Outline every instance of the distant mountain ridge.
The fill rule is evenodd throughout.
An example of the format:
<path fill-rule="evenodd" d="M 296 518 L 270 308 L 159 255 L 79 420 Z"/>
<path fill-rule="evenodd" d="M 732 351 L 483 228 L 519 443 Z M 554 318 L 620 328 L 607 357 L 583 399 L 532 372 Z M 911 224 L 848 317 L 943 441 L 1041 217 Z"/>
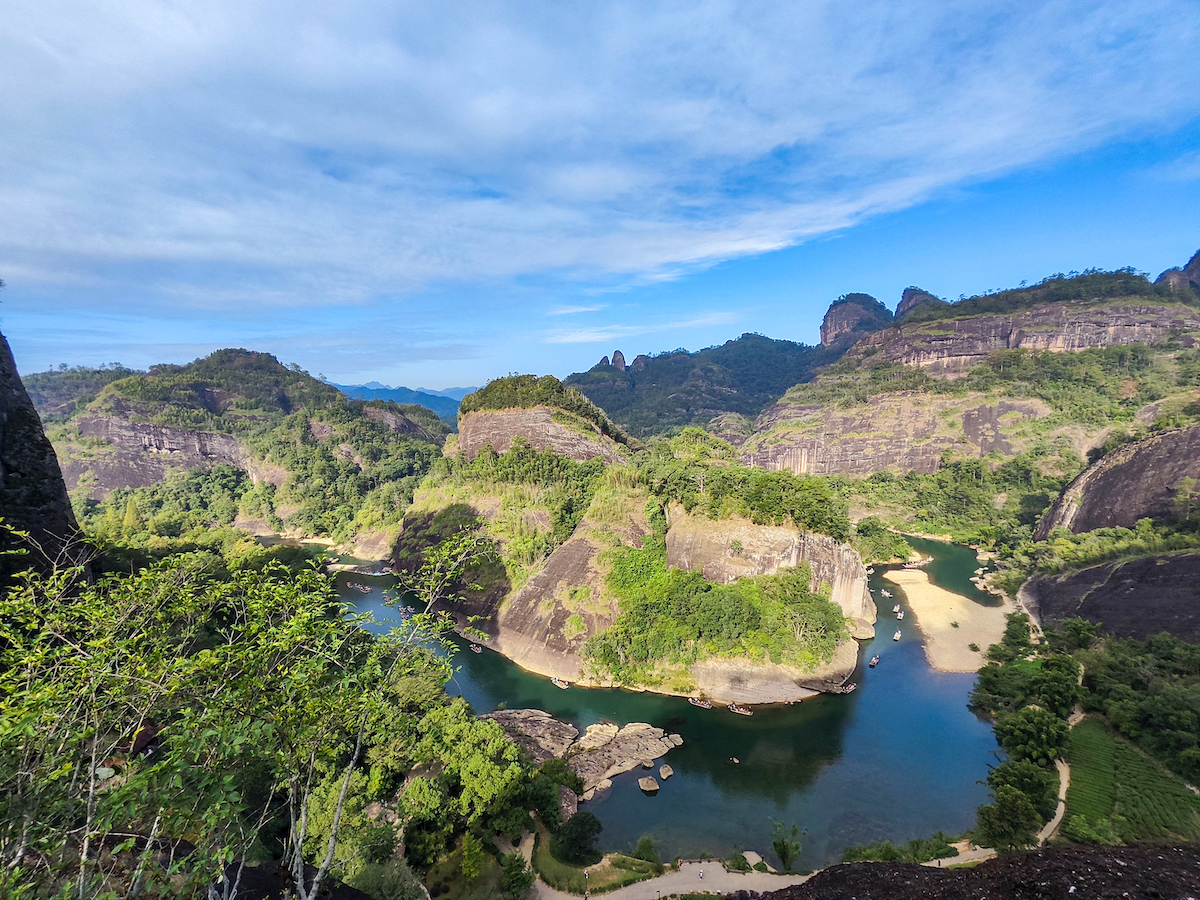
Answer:
<path fill-rule="evenodd" d="M 457 415 L 459 404 L 463 397 L 477 388 L 450 388 L 439 391 L 422 388 L 413 389 L 401 386 L 393 387 L 373 381 L 360 385 L 344 385 L 328 382 L 351 399 L 374 400 L 387 400 L 404 404 L 418 404 L 426 407 L 448 422 L 453 423 Z"/>

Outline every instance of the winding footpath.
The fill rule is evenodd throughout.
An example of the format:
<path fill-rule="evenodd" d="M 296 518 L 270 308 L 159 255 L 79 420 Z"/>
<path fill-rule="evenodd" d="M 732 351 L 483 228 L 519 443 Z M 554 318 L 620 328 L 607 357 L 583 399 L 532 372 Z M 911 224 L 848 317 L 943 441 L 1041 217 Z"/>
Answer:
<path fill-rule="evenodd" d="M 751 890 L 762 893 L 805 882 L 812 876 L 754 872 L 746 873 L 729 871 L 718 861 L 706 862 L 683 862 L 678 871 L 642 881 L 599 895 L 608 900 L 657 900 L 672 895 L 685 895 L 691 893 L 709 893 L 726 894 L 742 890 Z M 552 889 L 539 878 L 534 885 L 530 895 L 537 900 L 578 900 L 577 896 Z"/>

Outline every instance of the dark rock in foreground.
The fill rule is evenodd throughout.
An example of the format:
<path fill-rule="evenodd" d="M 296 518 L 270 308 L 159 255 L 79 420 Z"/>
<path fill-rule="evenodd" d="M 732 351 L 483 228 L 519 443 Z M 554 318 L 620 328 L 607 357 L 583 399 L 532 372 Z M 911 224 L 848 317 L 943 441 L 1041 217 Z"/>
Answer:
<path fill-rule="evenodd" d="M 21 544 L 28 554 L 16 557 L 0 557 L 0 584 L 13 572 L 30 567 L 44 570 L 57 563 L 69 565 L 79 561 L 78 529 L 56 455 L 42 428 L 41 421 L 18 374 L 7 340 L 0 334 L 0 515 L 9 526 L 29 533 L 31 544 Z M 13 549 L 15 545 L 6 534 L 0 534 L 0 549 Z"/>
<path fill-rule="evenodd" d="M 840 865 L 821 871 L 806 883 L 761 895 L 772 900 L 945 900 L 1065 900 L 1079 898 L 1094 900 L 1153 898 L 1176 900 L 1200 897 L 1200 853 L 1195 848 L 1136 847 L 1052 849 L 1029 854 L 990 860 L 970 869 L 940 869 L 909 864 L 863 863 Z"/>
<path fill-rule="evenodd" d="M 1053 623 L 1078 616 L 1101 626 L 1104 633 L 1143 640 L 1165 631 L 1184 641 L 1200 643 L 1200 553 L 1183 553 L 1109 563 L 1062 575 L 1034 577 L 1022 587 L 1022 603 L 1044 623 Z"/>

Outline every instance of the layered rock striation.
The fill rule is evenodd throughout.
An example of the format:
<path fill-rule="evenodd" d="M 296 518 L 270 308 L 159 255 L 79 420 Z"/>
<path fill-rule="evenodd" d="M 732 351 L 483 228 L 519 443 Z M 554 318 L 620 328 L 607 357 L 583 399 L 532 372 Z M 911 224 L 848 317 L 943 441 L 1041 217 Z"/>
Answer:
<path fill-rule="evenodd" d="M 1132 527 L 1141 518 L 1176 518 L 1193 498 L 1182 494 L 1195 492 L 1200 481 L 1200 425 L 1154 435 L 1116 449 L 1088 468 L 1067 486 L 1038 525 L 1034 537 L 1043 541 L 1055 528 L 1064 527 L 1076 534 L 1106 527 Z"/>
<path fill-rule="evenodd" d="M 5 532 L 0 532 L 0 550 L 25 550 L 21 556 L 0 556 L 0 585 L 14 572 L 30 567 L 45 570 L 56 564 L 73 565 L 84 561 L 78 528 L 55 452 L 43 430 L 41 421 L 22 383 L 6 338 L 0 333 L 0 516 L 8 526 L 28 533 L 28 540 L 13 539 Z"/>
<path fill-rule="evenodd" d="M 850 352 L 859 355 L 871 353 L 875 358 L 919 367 L 936 372 L 955 375 L 985 361 L 994 350 L 1021 349 L 1063 352 L 1136 343 L 1156 344 L 1172 336 L 1174 332 L 1200 329 L 1200 309 L 1166 301 L 1135 300 L 1103 303 L 1069 302 L 1052 303 L 1006 315 L 978 315 L 899 325 L 862 337 Z"/>
<path fill-rule="evenodd" d="M 623 463 L 627 461 L 619 445 L 582 420 L 547 406 L 538 406 L 527 409 L 484 410 L 469 412 L 460 416 L 458 450 L 471 460 L 485 445 L 490 445 L 497 454 L 507 452 L 515 440 L 523 440 L 537 450 L 550 450 L 578 461 L 600 458 L 609 463 Z"/>

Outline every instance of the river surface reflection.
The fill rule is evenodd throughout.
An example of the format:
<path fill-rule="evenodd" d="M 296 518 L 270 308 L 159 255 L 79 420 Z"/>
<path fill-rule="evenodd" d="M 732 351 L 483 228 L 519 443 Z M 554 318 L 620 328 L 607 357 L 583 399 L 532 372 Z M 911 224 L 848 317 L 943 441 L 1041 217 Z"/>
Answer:
<path fill-rule="evenodd" d="M 682 699 L 618 690 L 572 688 L 563 691 L 489 650 L 474 655 L 460 641 L 450 693 L 463 696 L 478 712 L 535 706 L 581 728 L 597 722 L 646 722 L 681 734 L 686 742 L 665 757 L 676 772 L 654 797 L 645 796 L 636 786 L 637 770 L 618 777 L 610 796 L 584 805 L 605 825 L 599 842 L 603 850 L 629 850 L 642 834 L 653 834 L 664 858 L 718 854 L 727 858 L 735 847 L 756 850 L 775 861 L 770 849 L 774 821 L 799 824 L 806 832 L 800 866 L 813 869 L 839 860 L 846 845 L 887 838 L 897 842 L 943 830 L 954 835 L 974 825 L 975 808 L 988 799 L 983 780 L 998 751 L 992 728 L 966 708 L 974 675 L 936 672 L 928 663 L 911 616 L 899 624 L 890 610 L 897 600 L 906 608 L 901 591 L 881 579 L 881 569 L 869 581 L 880 610 L 876 639 L 862 643 L 854 693 L 843 696 L 826 695 L 789 707 L 759 707 L 751 719 L 718 708 L 705 712 Z M 936 558 L 928 570 L 935 583 L 981 602 L 990 602 L 968 579 L 978 564 L 971 549 L 914 537 L 915 548 Z M 337 581 L 343 599 L 383 620 L 395 615 L 383 602 L 391 578 L 339 574 Z M 369 595 L 348 586 L 350 581 L 371 587 Z M 869 670 L 867 660 L 879 653 L 880 666 Z M 903 639 L 891 640 L 898 625 Z M 897 596 L 882 599 L 883 588 Z"/>

